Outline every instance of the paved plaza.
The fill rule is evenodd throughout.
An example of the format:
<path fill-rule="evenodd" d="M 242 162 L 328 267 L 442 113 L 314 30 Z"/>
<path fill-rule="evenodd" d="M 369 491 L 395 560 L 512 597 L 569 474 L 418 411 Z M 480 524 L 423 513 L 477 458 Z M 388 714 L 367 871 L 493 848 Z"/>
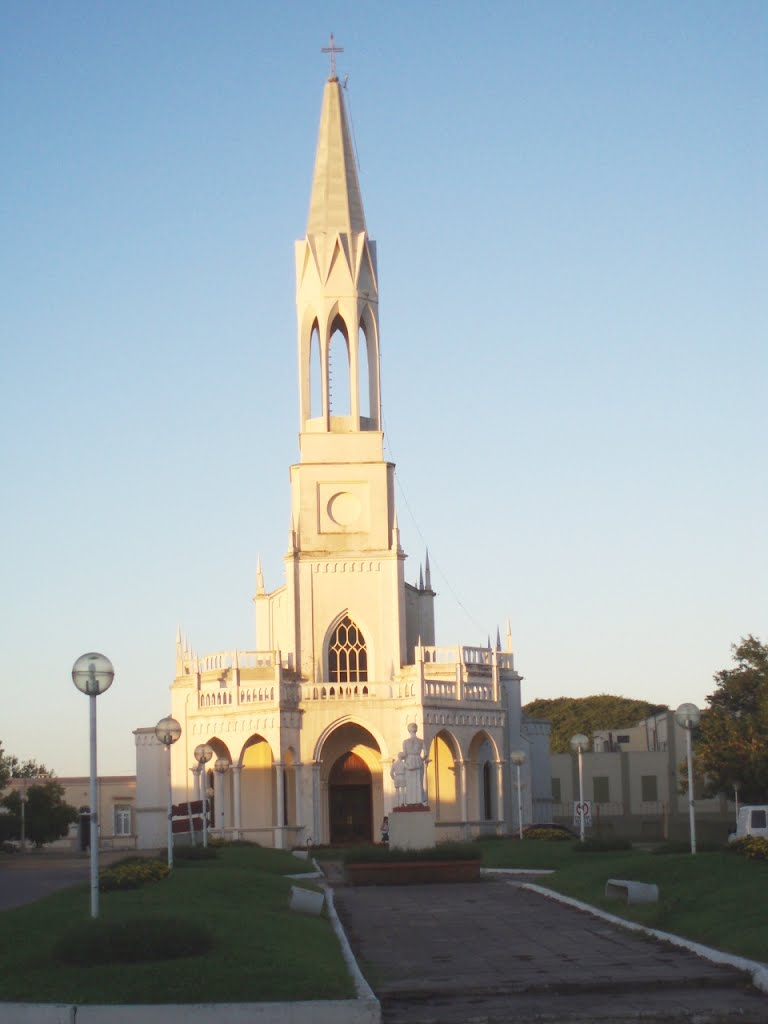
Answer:
<path fill-rule="evenodd" d="M 519 883 L 495 875 L 479 883 L 413 886 L 335 888 L 336 907 L 359 963 L 381 1002 L 385 1024 L 488 1024 L 542 1022 L 673 1022 L 767 1024 L 768 997 L 750 987 L 748 976 L 734 968 L 716 965 L 689 952 L 621 928 L 522 887 Z"/>

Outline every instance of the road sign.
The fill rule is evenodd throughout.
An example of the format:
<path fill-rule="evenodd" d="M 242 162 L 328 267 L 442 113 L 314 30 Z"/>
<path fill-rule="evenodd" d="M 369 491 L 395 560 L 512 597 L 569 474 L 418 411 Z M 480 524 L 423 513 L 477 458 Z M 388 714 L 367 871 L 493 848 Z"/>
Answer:
<path fill-rule="evenodd" d="M 573 826 L 579 828 L 583 819 L 584 827 L 590 827 L 592 824 L 591 801 L 586 801 L 580 802 L 576 801 L 573 805 Z"/>

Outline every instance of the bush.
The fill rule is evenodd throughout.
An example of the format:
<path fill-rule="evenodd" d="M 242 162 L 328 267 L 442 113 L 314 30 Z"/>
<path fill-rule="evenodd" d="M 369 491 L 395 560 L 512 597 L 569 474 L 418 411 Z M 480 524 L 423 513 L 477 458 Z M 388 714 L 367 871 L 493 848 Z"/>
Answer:
<path fill-rule="evenodd" d="M 572 833 L 568 830 L 564 830 L 543 826 L 534 826 L 524 830 L 524 839 L 551 841 L 570 841 L 574 838 Z"/>
<path fill-rule="evenodd" d="M 728 848 L 750 860 L 768 860 L 768 840 L 762 837 L 752 836 L 745 836 L 729 844 Z"/>
<path fill-rule="evenodd" d="M 632 847 L 630 840 L 616 837 L 607 838 L 595 837 L 590 837 L 581 842 L 574 843 L 573 848 L 575 852 L 607 852 L 625 850 L 630 850 Z"/>
<path fill-rule="evenodd" d="M 159 860 L 139 857 L 127 859 L 116 864 L 100 873 L 99 886 L 100 891 L 130 890 L 139 888 L 148 882 L 159 881 L 167 877 L 171 873 L 168 865 Z"/>
<path fill-rule="evenodd" d="M 417 849 L 393 849 L 380 845 L 363 847 L 347 850 L 343 857 L 344 863 L 377 863 L 423 861 L 481 860 L 481 851 L 477 843 L 445 842 L 432 847 Z"/>
<path fill-rule="evenodd" d="M 54 957 L 63 964 L 85 966 L 113 963 L 133 963 L 142 961 L 163 960 L 202 955 L 213 947 L 213 935 L 205 925 L 171 917 L 146 917 L 119 921 L 98 920 L 85 922 L 69 930 L 54 946 Z"/>
<path fill-rule="evenodd" d="M 206 847 L 200 846 L 191 846 L 189 847 L 179 847 L 174 849 L 174 862 L 211 860 L 218 858 L 218 853 L 216 848 L 210 846 Z"/>

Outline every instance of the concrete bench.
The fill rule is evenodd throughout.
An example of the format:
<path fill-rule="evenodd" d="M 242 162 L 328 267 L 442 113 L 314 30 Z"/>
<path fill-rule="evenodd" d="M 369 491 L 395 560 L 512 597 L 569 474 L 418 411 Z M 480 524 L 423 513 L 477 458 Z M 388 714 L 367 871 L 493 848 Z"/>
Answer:
<path fill-rule="evenodd" d="M 650 883 L 644 883 L 630 880 L 610 879 L 606 882 L 605 891 L 606 898 L 625 899 L 627 904 L 651 903 L 658 902 L 659 894 L 658 885 Z"/>

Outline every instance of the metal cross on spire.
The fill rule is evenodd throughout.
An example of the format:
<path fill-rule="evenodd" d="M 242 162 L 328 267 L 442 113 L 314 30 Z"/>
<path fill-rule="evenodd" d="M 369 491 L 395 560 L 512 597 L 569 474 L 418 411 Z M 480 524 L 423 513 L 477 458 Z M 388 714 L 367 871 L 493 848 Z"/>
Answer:
<path fill-rule="evenodd" d="M 333 33 L 330 34 L 330 46 L 321 48 L 321 52 L 330 54 L 330 78 L 332 79 L 336 78 L 336 54 L 344 52 L 344 48 L 336 46 Z"/>

